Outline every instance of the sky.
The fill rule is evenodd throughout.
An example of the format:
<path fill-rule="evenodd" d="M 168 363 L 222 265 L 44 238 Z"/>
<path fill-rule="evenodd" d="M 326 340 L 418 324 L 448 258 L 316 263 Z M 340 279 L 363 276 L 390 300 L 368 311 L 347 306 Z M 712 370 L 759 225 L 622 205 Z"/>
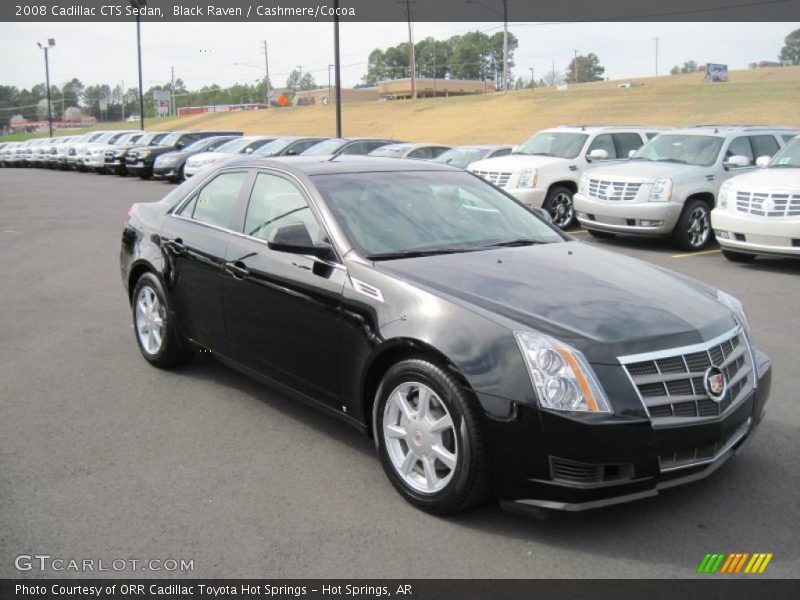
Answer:
<path fill-rule="evenodd" d="M 532 67 L 538 79 L 554 65 L 563 72 L 575 52 L 597 54 L 611 80 L 655 75 L 655 37 L 659 37 L 658 74 L 667 74 L 672 66 L 690 60 L 728 64 L 731 69 L 746 68 L 749 62 L 776 60 L 786 34 L 800 27 L 799 23 L 510 23 L 509 28 L 519 39 L 513 74 L 529 80 Z M 168 82 L 172 66 L 190 90 L 215 82 L 224 87 L 237 82 L 250 84 L 264 75 L 263 39 L 268 41 L 270 76 L 273 85 L 282 86 L 289 72 L 299 65 L 304 72 L 311 71 L 319 84 L 327 85 L 328 64 L 333 62 L 333 32 L 331 23 L 146 23 L 142 23 L 144 88 Z M 108 82 L 113 87 L 123 80 L 126 88 L 137 86 L 136 34 L 135 23 L 0 23 L 0 84 L 27 88 L 44 81 L 43 57 L 35 42 L 55 38 L 57 46 L 50 51 L 51 83 L 59 86 L 76 76 L 86 85 Z M 343 86 L 353 86 L 364 75 L 369 51 L 408 41 L 407 23 L 342 23 L 340 31 Z M 414 23 L 415 41 L 430 36 L 440 39 L 478 29 L 489 34 L 502 30 L 502 23 Z"/>

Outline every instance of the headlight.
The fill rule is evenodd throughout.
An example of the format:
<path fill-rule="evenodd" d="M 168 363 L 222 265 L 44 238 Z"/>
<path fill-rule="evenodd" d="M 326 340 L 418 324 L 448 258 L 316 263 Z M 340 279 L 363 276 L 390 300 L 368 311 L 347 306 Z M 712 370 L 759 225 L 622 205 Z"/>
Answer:
<path fill-rule="evenodd" d="M 555 410 L 589 412 L 611 412 L 609 403 L 591 368 L 582 353 L 555 339 L 542 334 L 530 332 L 515 332 L 515 337 L 522 353 L 541 407 Z"/>
<path fill-rule="evenodd" d="M 517 185 L 520 188 L 535 188 L 537 181 L 537 170 L 532 168 L 526 168 L 520 172 Z"/>
<path fill-rule="evenodd" d="M 732 185 L 730 180 L 725 182 L 724 182 L 720 189 L 717 203 L 719 207 L 724 209 L 727 208 L 728 201 L 728 197 L 731 192 Z"/>
<path fill-rule="evenodd" d="M 143 150 L 145 151 L 141 151 L 137 152 L 137 157 L 140 158 L 145 158 L 149 156 L 152 152 L 148 150 Z"/>
<path fill-rule="evenodd" d="M 741 302 L 736 298 L 721 290 L 717 290 L 717 298 L 719 302 L 731 310 L 739 323 L 745 331 L 746 335 L 750 338 L 750 330 L 744 308 Z"/>
<path fill-rule="evenodd" d="M 659 179 L 654 182 L 650 195 L 649 201 L 654 202 L 666 202 L 671 199 L 672 191 L 672 179 Z"/>

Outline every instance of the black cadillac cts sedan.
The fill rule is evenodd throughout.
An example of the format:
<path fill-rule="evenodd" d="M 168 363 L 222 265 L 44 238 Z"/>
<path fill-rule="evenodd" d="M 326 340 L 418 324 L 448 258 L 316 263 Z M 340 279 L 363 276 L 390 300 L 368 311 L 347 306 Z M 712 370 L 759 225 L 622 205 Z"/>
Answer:
<path fill-rule="evenodd" d="M 771 361 L 753 346 L 742 304 L 726 293 L 654 266 L 573 240 L 497 188 L 464 171 L 440 164 L 376 158 L 274 160 L 242 157 L 208 168 L 158 202 L 132 206 L 122 237 L 121 270 L 133 312 L 136 339 L 145 359 L 160 368 L 184 362 L 195 347 L 210 350 L 220 360 L 341 418 L 373 437 L 390 483 L 410 502 L 430 512 L 445 514 L 467 508 L 494 494 L 509 511 L 537 508 L 580 510 L 656 495 L 662 489 L 708 476 L 744 443 L 762 417 L 770 387 Z"/>

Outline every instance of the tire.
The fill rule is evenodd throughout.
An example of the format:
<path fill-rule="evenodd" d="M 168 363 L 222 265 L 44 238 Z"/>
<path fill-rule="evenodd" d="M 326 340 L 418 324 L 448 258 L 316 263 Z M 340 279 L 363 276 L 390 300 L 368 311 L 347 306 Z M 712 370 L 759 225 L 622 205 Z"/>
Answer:
<path fill-rule="evenodd" d="M 711 228 L 710 206 L 702 200 L 692 200 L 687 202 L 672 234 L 673 243 L 683 250 L 694 251 L 702 250 L 713 240 L 713 232 Z"/>
<path fill-rule="evenodd" d="M 549 190 L 544 203 L 543 208 L 549 212 L 553 220 L 553 224 L 563 230 L 571 226 L 575 221 L 575 214 L 573 200 L 573 192 L 569 188 L 562 186 L 555 186 Z"/>
<path fill-rule="evenodd" d="M 384 470 L 395 489 L 411 504 L 427 512 L 441 515 L 454 514 L 485 501 L 489 488 L 489 465 L 479 406 L 453 375 L 425 358 L 413 358 L 396 363 L 385 374 L 378 389 L 374 406 L 373 421 L 377 450 Z M 420 400 L 426 396 L 429 401 L 420 408 Z"/>
<path fill-rule="evenodd" d="M 189 344 L 182 340 L 168 306 L 161 282 L 154 274 L 149 272 L 142 275 L 136 283 L 132 297 L 132 312 L 135 336 L 143 357 L 153 366 L 161 368 L 176 366 L 187 361 L 191 354 Z M 153 333 L 154 328 L 158 333 Z"/>
<path fill-rule="evenodd" d="M 615 233 L 598 230 L 589 229 L 587 228 L 588 233 L 593 237 L 599 239 L 612 239 L 616 237 Z"/>
<path fill-rule="evenodd" d="M 753 261 L 756 257 L 756 255 L 727 250 L 722 250 L 723 256 L 728 260 L 732 262 L 741 263 L 748 263 Z"/>

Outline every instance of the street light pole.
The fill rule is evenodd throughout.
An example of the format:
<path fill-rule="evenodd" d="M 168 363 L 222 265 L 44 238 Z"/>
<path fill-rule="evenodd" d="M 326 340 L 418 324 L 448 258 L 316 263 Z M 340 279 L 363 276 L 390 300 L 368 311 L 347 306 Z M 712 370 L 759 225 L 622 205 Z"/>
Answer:
<path fill-rule="evenodd" d="M 341 107 L 341 84 L 340 61 L 339 26 L 339 0 L 334 0 L 334 53 L 335 75 L 336 97 L 336 138 L 342 138 Z"/>
<path fill-rule="evenodd" d="M 535 90 L 535 85 L 534 68 L 532 67 L 530 68 L 531 74 L 531 87 L 533 93 Z"/>
<path fill-rule="evenodd" d="M 130 5 L 135 9 L 137 9 L 136 14 L 137 38 L 138 69 L 139 89 L 140 123 L 140 127 L 143 132 L 144 129 L 144 112 L 143 89 L 142 57 L 141 50 L 140 17 L 139 10 L 147 5 L 147 0 L 129 0 Z"/>
<path fill-rule="evenodd" d="M 503 0 L 503 13 L 504 23 L 503 46 L 503 89 L 504 93 L 508 91 L 508 21 L 507 0 Z"/>
<path fill-rule="evenodd" d="M 328 104 L 330 104 L 331 100 L 331 68 L 335 65 L 329 64 L 328 65 L 328 94 L 327 98 L 328 100 Z"/>
<path fill-rule="evenodd" d="M 47 101 L 48 111 L 49 137 L 53 137 L 52 109 L 51 104 L 51 94 L 49 74 L 49 60 L 48 53 L 49 47 L 55 47 L 55 41 L 53 38 L 49 38 L 46 45 L 42 45 L 41 43 L 37 43 L 38 47 L 44 51 L 46 72 Z"/>
<path fill-rule="evenodd" d="M 270 91 L 269 74 L 268 51 L 267 41 L 263 41 L 265 61 L 265 74 L 266 78 L 265 80 L 266 100 L 267 110 L 270 106 Z"/>

